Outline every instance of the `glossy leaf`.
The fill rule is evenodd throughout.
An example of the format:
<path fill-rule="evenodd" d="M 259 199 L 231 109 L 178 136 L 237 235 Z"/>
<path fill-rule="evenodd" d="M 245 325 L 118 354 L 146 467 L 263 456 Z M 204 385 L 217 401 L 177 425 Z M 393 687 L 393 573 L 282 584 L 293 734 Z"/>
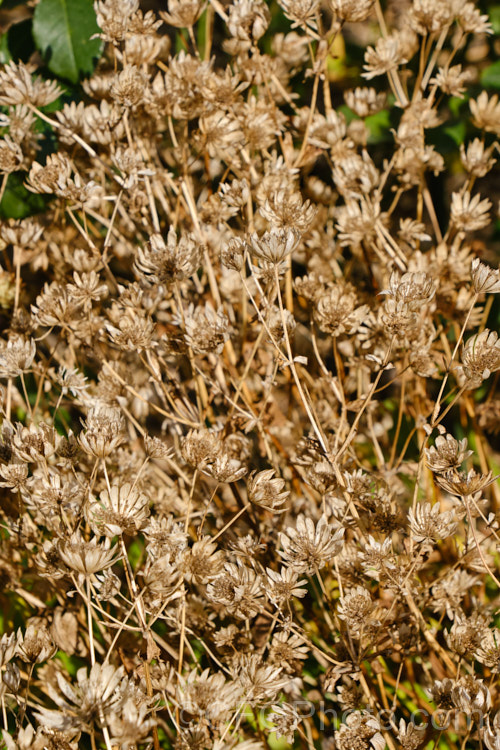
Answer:
<path fill-rule="evenodd" d="M 38 49 L 42 54 L 49 69 L 56 75 L 76 83 L 82 75 L 91 75 L 101 48 L 101 40 L 91 38 L 98 30 L 95 12 L 91 0 L 41 0 L 36 7 L 33 20 L 33 36 Z"/>
<path fill-rule="evenodd" d="M 495 62 L 483 70 L 481 74 L 481 83 L 485 88 L 489 88 L 500 89 L 500 60 Z"/>

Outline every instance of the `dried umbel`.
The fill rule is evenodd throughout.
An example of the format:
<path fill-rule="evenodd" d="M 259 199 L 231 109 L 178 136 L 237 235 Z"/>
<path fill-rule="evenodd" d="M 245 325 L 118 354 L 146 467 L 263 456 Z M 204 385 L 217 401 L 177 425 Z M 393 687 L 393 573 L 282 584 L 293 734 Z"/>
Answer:
<path fill-rule="evenodd" d="M 345 723 L 341 724 L 335 735 L 336 744 L 339 750 L 346 750 L 355 747 L 378 750 L 383 750 L 385 745 L 385 741 L 380 731 L 380 726 L 376 718 L 362 712 L 358 711 L 349 714 L 346 719 Z"/>
<path fill-rule="evenodd" d="M 95 573 L 103 571 L 116 561 L 116 550 L 108 544 L 99 543 L 97 537 L 93 537 L 90 541 L 86 541 L 79 532 L 74 532 L 69 539 L 60 541 L 58 545 L 58 550 L 61 560 L 72 570 L 83 576 L 87 577 Z"/>
<path fill-rule="evenodd" d="M 440 539 L 444 539 L 454 533 L 456 526 L 456 522 L 452 511 L 448 511 L 440 512 L 439 505 L 431 506 L 430 502 L 422 504 L 417 504 L 415 511 L 410 510 L 408 515 L 412 537 L 415 542 L 425 544 L 432 543 Z"/>
<path fill-rule="evenodd" d="M 313 315 L 316 323 L 323 332 L 328 333 L 335 337 L 345 334 L 352 334 L 358 329 L 369 310 L 368 304 L 357 306 L 357 298 L 355 293 L 349 288 L 344 289 L 340 285 L 330 288 L 325 294 L 319 296 Z"/>
<path fill-rule="evenodd" d="M 182 28 L 193 26 L 196 22 L 203 11 L 204 5 L 203 0 L 169 0 L 168 7 L 168 13 L 163 11 L 160 12 L 161 17 L 169 24 L 175 27 Z"/>
<path fill-rule="evenodd" d="M 185 437 L 182 442 L 182 454 L 185 461 L 199 469 L 202 470 L 205 465 L 213 463 L 222 450 L 222 442 L 219 435 L 212 431 L 206 430 L 191 430 Z"/>
<path fill-rule="evenodd" d="M 182 555 L 182 564 L 181 568 L 188 582 L 192 580 L 198 583 L 206 583 L 217 576 L 220 572 L 224 563 L 224 553 L 217 549 L 217 545 L 213 542 L 211 542 L 209 537 L 204 537 L 195 542 L 193 546 L 185 549 Z"/>
<path fill-rule="evenodd" d="M 383 92 L 379 93 L 373 88 L 365 87 L 360 87 L 345 92 L 344 96 L 347 106 L 351 109 L 362 119 L 377 113 L 385 107 L 386 97 Z"/>
<path fill-rule="evenodd" d="M 136 487 L 129 483 L 112 485 L 109 491 L 104 489 L 100 494 L 99 499 L 93 499 L 89 504 L 87 514 L 90 523 L 95 533 L 111 538 L 122 533 L 133 534 L 146 525 L 149 514 L 149 498 Z"/>
<path fill-rule="evenodd" d="M 367 19 L 371 12 L 374 4 L 373 0 L 363 0 L 360 2 L 356 2 L 356 0 L 330 0 L 330 6 L 338 19 L 344 22 L 350 23 L 363 21 Z"/>
<path fill-rule="evenodd" d="M 275 512 L 282 512 L 285 510 L 279 507 L 287 500 L 290 493 L 287 491 L 283 491 L 285 484 L 284 480 L 276 476 L 273 469 L 262 471 L 257 473 L 253 472 L 248 479 L 247 484 L 247 491 L 250 502 L 263 508 Z"/>
<path fill-rule="evenodd" d="M 500 670 L 500 632 L 496 629 L 484 629 L 476 645 L 475 658 L 490 669 L 492 673 L 498 673 Z"/>
<path fill-rule="evenodd" d="M 84 429 L 80 434 L 78 440 L 80 445 L 85 452 L 98 458 L 102 458 L 107 456 L 123 443 L 125 439 L 123 433 L 124 423 L 119 409 L 109 407 L 105 405 L 98 404 L 90 410 L 87 420 L 84 424 Z"/>
<path fill-rule="evenodd" d="M 171 284 L 177 281 L 181 281 L 193 275 L 200 264 L 201 252 L 202 248 L 196 242 L 192 235 L 183 236 L 178 240 L 174 229 L 172 226 L 168 233 L 166 243 L 161 235 L 157 234 L 151 235 L 148 245 L 144 248 L 139 248 L 136 263 L 136 267 L 139 273 L 144 276 L 146 280 L 150 280 L 160 284 Z"/>
<path fill-rule="evenodd" d="M 221 721 L 230 714 L 241 699 L 241 686 L 233 681 L 227 681 L 221 673 L 215 674 L 210 674 L 210 670 L 206 669 L 200 675 L 194 669 L 179 686 L 178 691 L 179 700 L 184 709 L 194 716 L 213 721 Z"/>
<path fill-rule="evenodd" d="M 494 270 L 479 261 L 479 259 L 475 259 L 472 263 L 472 275 L 473 285 L 476 293 L 483 293 L 488 294 L 500 292 L 500 272 L 498 269 Z"/>
<path fill-rule="evenodd" d="M 377 42 L 375 48 L 369 46 L 365 54 L 364 77 L 369 80 L 373 78 L 395 70 L 397 69 L 399 65 L 404 64 L 407 60 L 404 53 L 404 49 L 399 36 L 394 34 L 386 38 L 380 38 Z"/>
<path fill-rule="evenodd" d="M 361 586 L 348 590 L 341 598 L 337 611 L 338 617 L 346 623 L 346 626 L 351 632 L 354 637 L 359 636 L 365 626 L 367 625 L 369 617 L 373 609 L 373 603 L 369 592 Z"/>
<path fill-rule="evenodd" d="M 282 550 L 280 554 L 287 565 L 300 573 L 311 573 L 316 572 L 332 560 L 342 549 L 344 529 L 332 527 L 323 515 L 316 525 L 311 519 L 300 515 L 297 519 L 295 528 L 289 528 L 280 535 Z"/>
<path fill-rule="evenodd" d="M 481 200 L 479 193 L 472 197 L 468 191 L 462 195 L 456 193 L 452 193 L 451 215 L 453 222 L 458 229 L 465 231 L 475 231 L 483 228 L 489 224 L 489 218 L 488 213 L 492 205 L 488 198 Z"/>
<path fill-rule="evenodd" d="M 477 473 L 471 468 L 468 473 L 458 471 L 453 469 L 443 473 L 442 475 L 437 477 L 437 482 L 451 494 L 464 497 L 468 496 L 472 496 L 484 489 L 491 482 L 492 476 L 491 471 L 487 475 Z"/>
<path fill-rule="evenodd" d="M 306 595 L 307 589 L 303 587 L 308 583 L 305 579 L 299 580 L 299 574 L 291 568 L 281 567 L 280 572 L 274 571 L 268 568 L 266 569 L 267 577 L 267 582 L 266 587 L 270 601 L 279 607 L 287 603 L 294 597 L 302 598 Z"/>
<path fill-rule="evenodd" d="M 17 423 L 15 427 L 15 432 L 12 437 L 12 447 L 18 460 L 29 462 L 43 462 L 51 458 L 57 449 L 60 439 L 57 433 L 53 427 L 45 423 L 41 423 L 37 426 L 32 424 L 28 427 L 23 427 L 22 423 Z"/>
<path fill-rule="evenodd" d="M 439 68 L 437 74 L 430 82 L 439 87 L 444 93 L 462 98 L 467 87 L 466 85 L 472 76 L 471 72 L 467 70 L 463 71 L 461 65 L 457 65 L 447 68 Z"/>
<path fill-rule="evenodd" d="M 36 211 L 35 218 L 3 219 L 0 228 L 0 492 L 0 570 L 4 635 L 0 639 L 0 693 L 6 750 L 73 750 L 76 746 L 128 750 L 257 750 L 276 741 L 351 750 L 479 745 L 500 750 L 495 678 L 500 669 L 497 607 L 499 530 L 494 441 L 500 428 L 497 239 L 499 100 L 492 88 L 495 15 L 470 2 L 423 0 L 405 3 L 340 0 L 235 0 L 174 0 L 146 12 L 137 0 L 96 0 L 96 68 L 82 84 L 72 84 L 70 102 L 50 76 L 55 58 L 48 56 L 41 78 L 36 55 L 0 69 L 0 190 L 2 217 Z M 414 683 L 427 692 L 445 726 L 416 726 L 410 713 L 426 704 Z M 470 110 L 466 140 L 458 124 Z M 34 16 L 35 27 L 45 10 L 40 2 Z"/>
<path fill-rule="evenodd" d="M 500 342 L 496 332 L 485 329 L 484 331 L 469 338 L 465 344 L 461 358 L 462 362 L 460 372 L 463 376 L 465 382 L 464 383 L 467 388 L 476 388 L 494 372 L 500 369 Z"/>
<path fill-rule="evenodd" d="M 263 610 L 264 602 L 264 593 L 261 577 L 252 569 L 239 562 L 238 564 L 228 563 L 224 564 L 224 572 L 212 580 L 207 587 L 207 596 L 210 601 L 222 604 L 224 608 L 240 621 L 250 617 L 254 617 Z"/>
<path fill-rule="evenodd" d="M 483 91 L 476 100 L 471 99 L 470 106 L 474 124 L 479 128 L 487 132 L 492 132 L 499 136 L 500 132 L 500 103 L 496 94 L 489 98 L 487 92 Z"/>
<path fill-rule="evenodd" d="M 229 322 L 222 309 L 215 310 L 208 303 L 203 307 L 192 308 L 192 305 L 184 315 L 186 332 L 185 337 L 186 342 L 193 350 L 197 354 L 206 354 L 211 353 L 220 354 L 224 347 L 225 342 L 229 340 L 230 336 L 229 327 Z"/>
<path fill-rule="evenodd" d="M 292 743 L 294 738 L 295 731 L 298 727 L 300 721 L 300 717 L 293 705 L 284 703 L 279 705 L 272 706 L 272 713 L 269 714 L 268 718 L 272 723 L 277 738 L 284 737 L 288 743 Z"/>
<path fill-rule="evenodd" d="M 413 273 L 409 272 L 400 277 L 397 272 L 393 272 L 390 279 L 390 286 L 380 294 L 386 294 L 393 298 L 396 302 L 405 303 L 412 310 L 417 310 L 424 304 L 429 303 L 435 293 L 435 285 L 432 279 L 424 272 Z"/>
<path fill-rule="evenodd" d="M 24 634 L 18 630 L 16 652 L 22 660 L 31 664 L 40 663 L 49 659 L 55 654 L 57 647 L 52 639 L 48 630 L 44 624 L 40 624 L 30 623 Z"/>
<path fill-rule="evenodd" d="M 240 667 L 237 678 L 243 689 L 243 694 L 246 700 L 258 705 L 259 703 L 275 699 L 279 690 L 289 682 L 289 678 L 285 675 L 283 675 L 280 667 L 263 664 L 258 654 L 248 654 L 242 658 Z"/>
<path fill-rule="evenodd" d="M 476 713 L 482 713 L 488 710 L 491 705 L 491 696 L 487 687 L 481 680 L 477 680 L 470 676 L 460 678 L 451 690 L 451 695 L 454 705 L 460 710 L 469 715 Z"/>
<path fill-rule="evenodd" d="M 273 229 L 260 237 L 255 234 L 250 237 L 251 248 L 250 252 L 256 257 L 273 264 L 278 264 L 288 256 L 292 254 L 300 239 L 300 234 L 297 230 L 291 229 Z"/>
<path fill-rule="evenodd" d="M 38 107 L 46 106 L 56 100 L 61 95 L 61 90 L 54 81 L 44 80 L 40 77 L 31 78 L 34 68 L 21 63 L 17 64 L 11 60 L 0 72 L 0 104 L 7 105 L 27 104 Z"/>
<path fill-rule="evenodd" d="M 52 729 L 65 730 L 73 728 L 89 731 L 92 726 L 102 723 L 102 719 L 110 709 L 116 709 L 124 700 L 126 696 L 126 684 L 123 667 L 117 668 L 110 664 L 104 665 L 95 664 L 88 673 L 85 667 L 80 668 L 76 675 L 76 684 L 73 686 L 58 673 L 57 678 L 58 687 L 62 695 L 55 689 L 51 689 L 52 698 L 61 711 L 42 709 L 37 712 L 37 718 L 43 725 Z"/>
<path fill-rule="evenodd" d="M 19 337 L 9 339 L 5 347 L 0 350 L 0 377 L 16 377 L 22 373 L 28 371 L 32 364 L 36 353 L 36 347 L 35 342 L 31 339 L 26 341 Z"/>
<path fill-rule="evenodd" d="M 467 439 L 463 439 L 458 442 L 451 434 L 444 434 L 436 437 L 434 446 L 426 449 L 427 464 L 430 469 L 435 472 L 441 473 L 460 466 L 464 461 L 472 455 L 472 451 L 467 449 Z"/>
<path fill-rule="evenodd" d="M 0 140 L 0 173 L 6 175 L 20 170 L 23 159 L 23 154 L 21 148 L 6 135 L 4 138 Z"/>

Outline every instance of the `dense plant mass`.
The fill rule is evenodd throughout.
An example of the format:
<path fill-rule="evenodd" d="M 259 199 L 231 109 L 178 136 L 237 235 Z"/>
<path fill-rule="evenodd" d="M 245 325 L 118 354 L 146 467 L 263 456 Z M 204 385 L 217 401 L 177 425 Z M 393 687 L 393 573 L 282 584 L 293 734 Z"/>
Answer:
<path fill-rule="evenodd" d="M 5 750 L 169 748 L 180 750 L 283 750 L 363 750 L 500 748 L 500 516 L 500 400 L 498 158 L 500 123 L 498 40 L 500 13 L 460 0 L 279 0 L 279 4 L 253 0 L 169 0 L 168 10 L 141 9 L 137 0 L 101 0 L 82 9 L 78 0 L 41 0 L 30 20 L 38 51 L 23 61 L 3 47 L 0 80 L 1 263 L 0 602 L 1 734 Z M 98 32 L 88 43 L 46 24 L 46 11 L 67 13 Z"/>

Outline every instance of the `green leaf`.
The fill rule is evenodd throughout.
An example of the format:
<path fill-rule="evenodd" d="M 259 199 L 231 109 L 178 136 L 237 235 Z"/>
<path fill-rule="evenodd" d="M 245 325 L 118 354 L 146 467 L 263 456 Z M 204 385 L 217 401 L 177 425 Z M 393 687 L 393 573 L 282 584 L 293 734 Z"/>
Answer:
<path fill-rule="evenodd" d="M 0 63 L 5 64 L 9 62 L 12 58 L 9 49 L 7 36 L 6 32 L 0 36 Z M 2 1 L 0 0 L 0 5 Z"/>
<path fill-rule="evenodd" d="M 388 109 L 383 109 L 375 114 L 367 117 L 365 122 L 370 132 L 369 143 L 377 143 L 390 140 L 392 137 L 390 133 L 391 122 L 390 121 L 390 113 Z"/>
<path fill-rule="evenodd" d="M 25 188 L 24 181 L 26 174 L 21 172 L 17 172 L 9 175 L 7 186 L 0 205 L 0 218 L 4 219 L 8 218 L 21 219 L 44 211 L 47 203 L 47 197 L 37 194 L 32 193 Z"/>
<path fill-rule="evenodd" d="M 464 142 L 466 134 L 466 122 L 462 120 L 455 123 L 449 125 L 443 128 L 444 132 L 454 141 L 456 145 L 460 146 Z"/>
<path fill-rule="evenodd" d="M 42 54 L 50 70 L 56 75 L 76 83 L 81 75 L 90 75 L 101 50 L 101 40 L 90 40 L 91 36 L 99 31 L 92 0 L 41 0 L 35 9 L 33 21 L 33 36 L 38 49 Z"/>
<path fill-rule="evenodd" d="M 500 89 L 500 60 L 495 62 L 486 68 L 482 71 L 480 79 L 481 83 L 485 88 L 489 88 Z"/>
<path fill-rule="evenodd" d="M 488 12 L 490 21 L 492 25 L 495 34 L 500 34 L 500 5 L 496 5 L 489 8 Z"/>

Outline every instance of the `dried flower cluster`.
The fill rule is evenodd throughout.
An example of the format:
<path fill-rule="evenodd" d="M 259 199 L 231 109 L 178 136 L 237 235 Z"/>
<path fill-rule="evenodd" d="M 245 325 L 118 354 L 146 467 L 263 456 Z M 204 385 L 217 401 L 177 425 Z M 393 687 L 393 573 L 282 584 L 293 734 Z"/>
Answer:
<path fill-rule="evenodd" d="M 1 532 L 0 537 L 1 600 L 0 681 L 3 745 L 8 750 L 58 748 L 254 750 L 287 746 L 335 750 L 500 747 L 499 511 L 500 342 L 496 328 L 499 291 L 497 212 L 500 102 L 478 86 L 477 47 L 488 48 L 493 28 L 473 2 L 426 0 L 387 4 L 385 18 L 377 0 L 233 0 L 169 0 L 168 11 L 141 10 L 138 0 L 97 0 L 95 7 L 104 51 L 93 76 L 84 82 L 81 100 L 63 103 L 57 83 L 37 75 L 34 66 L 10 61 L 0 72 L 2 195 L 13 172 L 46 203 L 43 214 L 0 223 Z M 365 56 L 344 92 L 334 71 L 346 44 L 363 44 Z M 459 105 L 467 133 L 453 160 L 438 137 Z M 416 709 L 441 720 L 419 726 L 412 718 Z M 376 140 L 381 114 L 390 118 L 385 140 Z M 277 15 L 287 32 L 273 32 Z"/>

